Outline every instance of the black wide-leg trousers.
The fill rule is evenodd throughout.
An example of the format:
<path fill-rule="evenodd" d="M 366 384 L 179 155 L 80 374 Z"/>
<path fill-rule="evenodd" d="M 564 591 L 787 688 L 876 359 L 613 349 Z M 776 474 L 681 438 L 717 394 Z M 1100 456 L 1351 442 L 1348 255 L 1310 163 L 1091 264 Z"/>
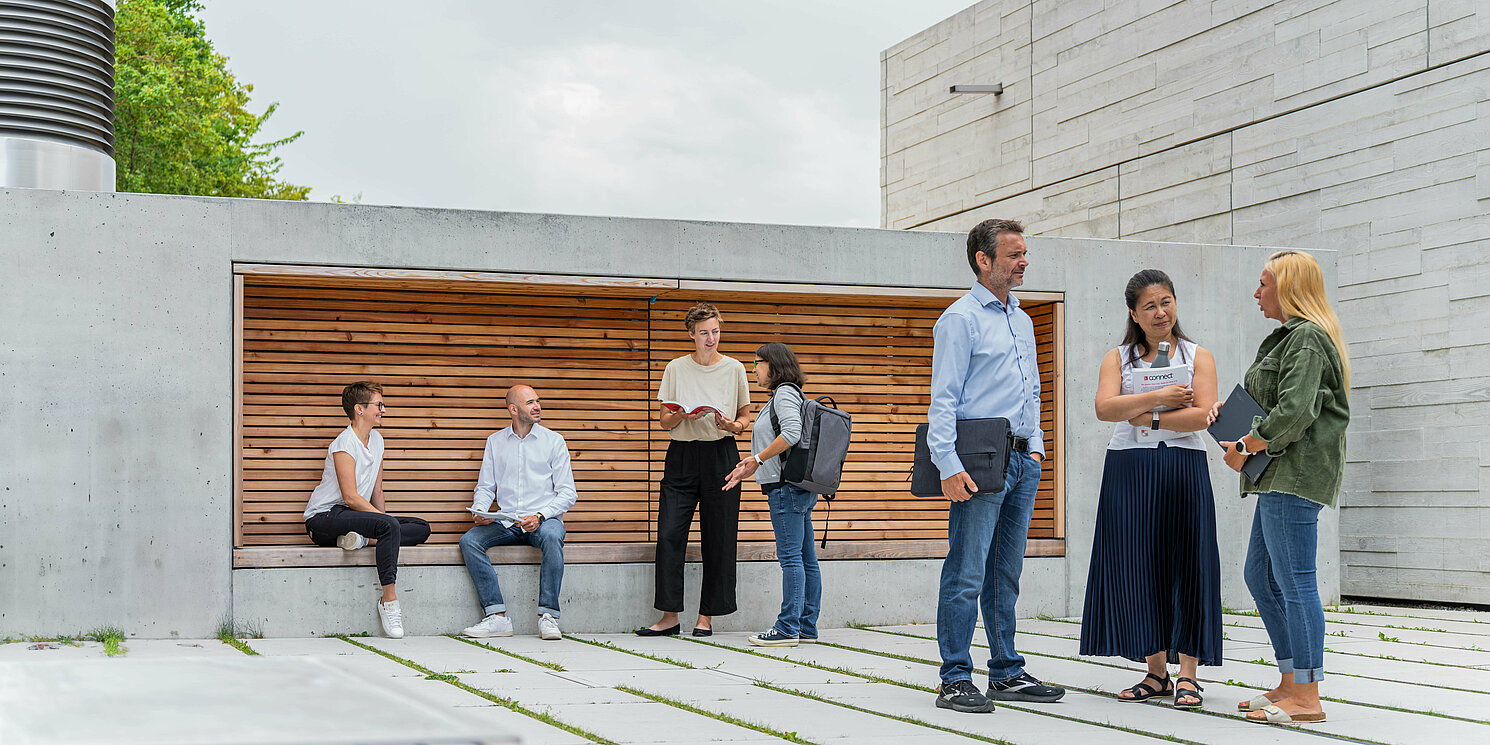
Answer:
<path fill-rule="evenodd" d="M 655 609 L 666 612 L 682 612 L 684 607 L 684 563 L 688 536 L 695 509 L 699 512 L 701 534 L 702 576 L 699 614 L 711 616 L 727 615 L 736 611 L 736 548 L 741 490 L 739 484 L 729 491 L 722 488 L 727 476 L 739 462 L 740 456 L 735 439 L 727 437 L 716 441 L 672 441 L 667 451 L 659 496 L 655 566 Z"/>

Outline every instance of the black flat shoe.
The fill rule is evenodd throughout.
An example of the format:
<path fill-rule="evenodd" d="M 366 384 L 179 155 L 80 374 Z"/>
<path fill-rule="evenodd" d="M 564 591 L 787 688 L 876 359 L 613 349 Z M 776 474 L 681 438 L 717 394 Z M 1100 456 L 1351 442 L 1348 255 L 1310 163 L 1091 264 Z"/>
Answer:
<path fill-rule="evenodd" d="M 637 629 L 634 633 L 638 636 L 646 637 L 663 636 L 677 636 L 680 632 L 680 625 L 676 624 L 670 627 L 662 629 L 643 628 Z"/>
<path fill-rule="evenodd" d="M 712 636 L 712 630 L 707 628 L 696 628 L 691 631 L 693 637 L 708 637 Z"/>

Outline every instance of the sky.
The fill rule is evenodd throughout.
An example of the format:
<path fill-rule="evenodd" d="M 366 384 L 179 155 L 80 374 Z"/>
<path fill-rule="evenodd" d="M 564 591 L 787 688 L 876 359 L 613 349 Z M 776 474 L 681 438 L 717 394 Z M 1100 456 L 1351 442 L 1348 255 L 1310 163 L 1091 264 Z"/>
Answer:
<path fill-rule="evenodd" d="M 305 131 L 298 141 L 279 150 L 284 181 L 312 187 L 311 200 L 357 199 L 366 204 L 863 227 L 879 226 L 879 162 L 880 52 L 972 4 L 973 0 L 753 0 L 749 2 L 580 0 L 519 2 L 264 0 L 206 0 L 202 16 L 209 36 L 240 82 L 253 84 L 253 110 L 279 103 L 263 132 L 265 140 Z"/>

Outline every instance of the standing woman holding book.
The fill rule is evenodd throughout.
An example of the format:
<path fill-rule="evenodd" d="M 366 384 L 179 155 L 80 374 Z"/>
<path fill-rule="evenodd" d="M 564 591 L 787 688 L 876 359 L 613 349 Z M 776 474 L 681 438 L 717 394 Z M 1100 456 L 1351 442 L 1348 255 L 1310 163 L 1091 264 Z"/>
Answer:
<path fill-rule="evenodd" d="M 726 477 L 741 458 L 734 438 L 748 427 L 749 389 L 743 364 L 719 352 L 722 316 L 712 304 L 698 303 L 685 314 L 684 324 L 695 347 L 692 353 L 668 362 L 659 389 L 660 402 L 684 402 L 688 408 L 679 410 L 667 404 L 658 404 L 659 424 L 671 435 L 659 491 L 654 607 L 663 613 L 659 621 L 636 632 L 640 636 L 679 635 L 679 613 L 683 610 L 685 549 L 695 509 L 700 515 L 702 566 L 699 614 L 692 633 L 696 638 L 712 635 L 712 617 L 736 611 L 736 541 L 741 490 L 739 484 L 725 489 Z M 697 409 L 701 404 L 715 408 Z"/>
<path fill-rule="evenodd" d="M 1316 578 L 1317 525 L 1320 509 L 1335 506 L 1343 478 L 1350 370 L 1348 354 L 1337 317 L 1326 296 L 1322 270 L 1310 254 L 1286 249 L 1272 255 L 1264 266 L 1254 297 L 1264 316 L 1282 324 L 1264 339 L 1244 379 L 1244 387 L 1266 413 L 1238 442 L 1223 442 L 1226 465 L 1239 472 L 1249 454 L 1265 452 L 1273 458 L 1254 485 L 1245 475 L 1240 478 L 1242 494 L 1259 495 L 1243 574 L 1273 647 L 1282 679 L 1277 687 L 1238 706 L 1252 721 L 1271 723 L 1325 721 L 1318 689 L 1323 673 L 1324 616 Z M 1213 421 L 1222 407 L 1219 402 L 1211 407 L 1209 419 Z"/>
<path fill-rule="evenodd" d="M 1095 405 L 1098 419 L 1116 423 L 1105 459 L 1081 631 L 1080 654 L 1096 656 L 1118 656 L 1147 663 L 1148 676 L 1118 696 L 1124 702 L 1174 695 L 1174 707 L 1196 709 L 1204 702 L 1196 676 L 1197 666 L 1222 664 L 1220 575 L 1213 494 L 1201 430 L 1217 397 L 1216 367 L 1212 354 L 1186 337 L 1180 327 L 1176 293 L 1171 280 L 1162 270 L 1146 269 L 1132 276 L 1124 291 L 1129 314 L 1123 344 L 1107 353 L 1102 363 Z M 1172 351 L 1170 363 L 1190 366 L 1190 382 L 1141 393 L 1133 381 L 1137 373 L 1154 366 L 1162 342 Z M 1180 676 L 1172 682 L 1167 665 L 1178 662 Z"/>

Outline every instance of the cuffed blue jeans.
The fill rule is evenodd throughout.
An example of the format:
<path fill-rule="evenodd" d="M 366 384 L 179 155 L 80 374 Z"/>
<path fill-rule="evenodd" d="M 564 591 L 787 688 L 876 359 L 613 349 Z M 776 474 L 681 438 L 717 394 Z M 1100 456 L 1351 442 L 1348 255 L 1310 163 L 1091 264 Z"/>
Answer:
<path fill-rule="evenodd" d="M 1029 527 L 1042 466 L 1027 453 L 1015 452 L 1010 455 L 1003 492 L 977 494 L 967 501 L 950 503 L 948 522 L 949 550 L 941 571 L 937 616 L 937 634 L 942 663 L 939 674 L 943 683 L 972 679 L 971 645 L 980 606 L 990 649 L 989 674 L 991 682 L 1005 681 L 1024 673 L 1024 658 L 1015 651 L 1015 607 Z"/>
<path fill-rule="evenodd" d="M 517 524 L 505 528 L 500 522 L 472 527 L 460 538 L 460 546 L 466 567 L 475 587 L 485 615 L 505 612 L 506 608 L 496 573 L 487 552 L 489 548 L 502 545 L 525 544 L 539 548 L 542 552 L 539 576 L 538 615 L 549 614 L 559 619 L 559 599 L 564 569 L 563 542 L 566 530 L 560 518 L 550 518 L 543 521 L 537 530 L 531 533 L 523 532 Z"/>
<path fill-rule="evenodd" d="M 1259 494 L 1244 569 L 1244 577 L 1269 637 L 1281 674 L 1292 673 L 1296 684 L 1316 683 L 1323 678 L 1324 615 L 1318 591 L 1316 571 L 1317 521 L 1322 505 L 1290 494 L 1269 492 Z"/>
<path fill-rule="evenodd" d="M 815 551 L 812 511 L 818 499 L 817 495 L 783 482 L 766 492 L 775 538 L 777 558 L 782 570 L 782 602 L 775 628 L 783 636 L 816 638 L 822 591 L 820 573 Z"/>

